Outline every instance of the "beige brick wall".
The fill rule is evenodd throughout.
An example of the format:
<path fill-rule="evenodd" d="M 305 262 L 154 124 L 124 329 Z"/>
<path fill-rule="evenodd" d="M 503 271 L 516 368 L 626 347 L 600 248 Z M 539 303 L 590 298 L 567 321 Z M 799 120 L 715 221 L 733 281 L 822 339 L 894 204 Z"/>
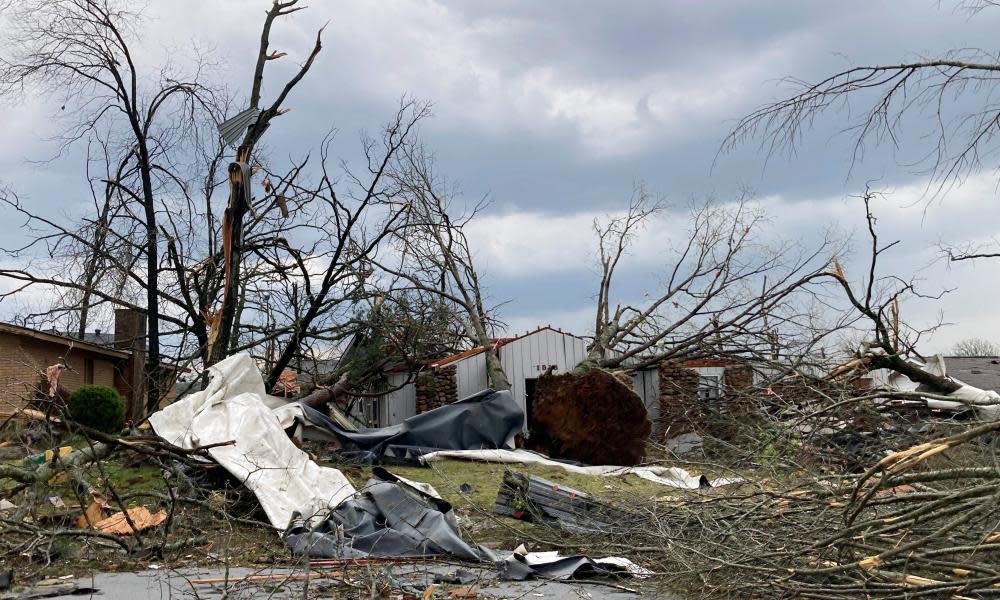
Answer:
<path fill-rule="evenodd" d="M 60 385 L 70 391 L 84 384 L 87 371 L 87 359 L 91 360 L 93 365 L 93 383 L 114 387 L 114 365 L 111 357 L 102 354 L 76 348 L 71 349 L 63 345 L 23 336 L 0 332 L 0 412 L 5 412 L 23 405 L 26 399 L 32 395 L 42 373 L 47 366 L 57 363 L 60 359 L 70 367 L 60 376 Z"/>

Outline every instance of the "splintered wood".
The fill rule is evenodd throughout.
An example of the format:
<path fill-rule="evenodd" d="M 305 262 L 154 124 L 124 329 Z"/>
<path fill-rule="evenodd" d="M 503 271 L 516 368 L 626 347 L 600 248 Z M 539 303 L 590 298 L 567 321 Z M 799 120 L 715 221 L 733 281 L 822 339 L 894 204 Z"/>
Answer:
<path fill-rule="evenodd" d="M 140 506 L 128 510 L 128 520 L 123 512 L 116 513 L 96 523 L 94 528 L 106 533 L 125 535 L 131 535 L 137 531 L 142 531 L 161 525 L 167 518 L 167 512 L 163 510 L 153 513 L 145 507 Z M 135 530 L 129 525 L 129 520 L 134 524 Z"/>

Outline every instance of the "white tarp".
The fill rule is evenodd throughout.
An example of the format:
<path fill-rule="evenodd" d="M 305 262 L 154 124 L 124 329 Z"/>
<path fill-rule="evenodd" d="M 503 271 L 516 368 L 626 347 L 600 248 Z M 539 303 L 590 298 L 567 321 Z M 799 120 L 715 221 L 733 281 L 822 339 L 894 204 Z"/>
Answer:
<path fill-rule="evenodd" d="M 682 489 L 698 489 L 702 484 L 702 475 L 693 475 L 683 469 L 676 467 L 648 466 L 633 467 L 617 466 L 586 466 L 569 464 L 553 460 L 541 454 L 523 450 L 483 449 L 481 450 L 454 450 L 431 452 L 420 457 L 421 462 L 425 464 L 450 458 L 484 462 L 549 466 L 561 468 L 570 472 L 587 475 L 602 476 L 622 476 L 631 474 L 656 483 Z M 739 477 L 730 477 L 707 482 L 713 487 L 744 481 Z"/>
<path fill-rule="evenodd" d="M 306 519 L 321 518 L 356 491 L 350 481 L 338 470 L 317 465 L 288 438 L 277 415 L 269 408 L 263 380 L 257 367 L 247 354 L 236 354 L 209 368 L 211 379 L 206 389 L 189 395 L 150 416 L 149 421 L 155 432 L 170 443 L 186 449 L 234 440 L 234 445 L 216 447 L 208 450 L 212 458 L 238 479 L 256 495 L 272 525 L 280 530 L 286 528 L 296 511 Z M 288 421 L 289 414 L 281 414 Z"/>
<path fill-rule="evenodd" d="M 892 389 L 917 395 L 926 394 L 922 400 L 928 408 L 954 412 L 961 412 L 972 408 L 981 420 L 1000 420 L 1000 394 L 992 390 L 984 390 L 967 384 L 957 378 L 948 376 L 945 357 L 934 355 L 923 361 L 912 358 L 906 359 L 910 364 L 931 374 L 941 377 L 947 377 L 962 387 L 948 394 L 935 394 L 925 386 L 911 380 L 903 374 L 882 369 L 873 371 L 872 375 L 877 387 L 888 387 Z"/>
<path fill-rule="evenodd" d="M 985 420 L 995 420 L 1000 418 L 1000 394 L 991 390 L 984 390 L 968 385 L 963 382 L 955 380 L 962 385 L 959 389 L 946 395 L 950 398 L 956 398 L 956 402 L 927 398 L 927 408 L 959 411 L 971 406 L 976 412 L 979 417 Z M 927 364 L 923 367 L 925 371 L 941 377 L 947 377 L 947 373 L 945 359 L 938 354 L 930 358 Z"/>

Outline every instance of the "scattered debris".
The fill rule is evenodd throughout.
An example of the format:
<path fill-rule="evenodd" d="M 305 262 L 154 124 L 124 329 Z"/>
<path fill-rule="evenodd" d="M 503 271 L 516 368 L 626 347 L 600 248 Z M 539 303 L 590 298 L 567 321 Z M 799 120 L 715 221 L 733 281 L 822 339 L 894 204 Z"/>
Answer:
<path fill-rule="evenodd" d="M 604 531 L 631 520 L 627 512 L 612 507 L 595 499 L 583 492 L 534 476 L 526 476 L 517 472 L 505 471 L 498 493 L 494 509 L 494 513 L 530 522 L 555 524 L 568 530 L 589 533 Z"/>
<path fill-rule="evenodd" d="M 6 499 L 0 499 L 0 511 L 7 511 L 16 509 L 17 507 L 16 505 Z"/>
<path fill-rule="evenodd" d="M 63 596 L 70 595 L 92 595 L 101 593 L 98 589 L 87 587 L 81 587 L 77 584 L 72 582 L 66 582 L 55 579 L 46 579 L 19 593 L 0 596 L 0 600 L 30 600 Z"/>
<path fill-rule="evenodd" d="M 343 571 L 333 571 L 311 570 L 312 571 L 297 573 L 279 573 L 264 575 L 251 575 L 243 577 L 229 577 L 194 579 L 189 581 L 191 585 L 244 584 L 249 583 L 272 582 L 283 582 L 302 581 L 314 579 L 341 579 L 344 575 Z"/>
<path fill-rule="evenodd" d="M 433 583 L 438 584 L 450 584 L 467 585 L 480 579 L 478 575 L 466 569 L 460 568 L 453 573 L 436 574 L 433 579 Z"/>
<path fill-rule="evenodd" d="M 48 366 L 45 371 L 45 375 L 49 385 L 48 395 L 51 399 L 55 397 L 59 386 L 59 381 L 62 371 L 68 368 L 66 364 L 61 362 L 56 364 Z"/>
<path fill-rule="evenodd" d="M 65 508 L 66 505 L 60 496 L 51 496 L 46 499 L 53 507 L 58 508 Z"/>
<path fill-rule="evenodd" d="M 124 535 L 131 535 L 137 531 L 143 531 L 157 526 L 167 520 L 167 513 L 164 509 L 152 514 L 145 506 L 128 509 L 128 520 L 123 512 L 116 513 L 105 519 L 94 524 L 94 528 L 103 532 Z"/>
<path fill-rule="evenodd" d="M 645 455 L 645 446 L 651 431 L 651 424 L 641 398 L 627 385 L 610 373 L 601 369 L 592 369 L 583 374 L 548 375 L 540 377 L 537 381 L 527 446 L 552 457 L 572 460 L 593 465 L 605 464 L 634 465 L 640 464 Z"/>
<path fill-rule="evenodd" d="M 716 487 L 743 482 L 743 477 L 723 477 L 711 480 L 703 475 L 694 474 L 677 467 L 649 466 L 631 467 L 603 465 L 581 465 L 552 459 L 539 453 L 523 450 L 487 449 L 486 450 L 440 451 L 425 454 L 420 457 L 420 463 L 427 464 L 446 459 L 456 459 L 507 464 L 540 465 L 560 468 L 570 472 L 585 475 L 617 477 L 632 475 L 663 485 L 684 489 L 696 489 L 708 487 Z"/>
<path fill-rule="evenodd" d="M 92 492 L 92 500 L 83 513 L 78 519 L 76 524 L 77 528 L 83 529 L 92 527 L 107 518 L 108 504 L 104 496 L 96 492 Z"/>
<path fill-rule="evenodd" d="M 297 376 L 295 372 L 289 369 L 285 369 L 280 375 L 277 382 L 271 392 L 272 395 L 278 396 L 286 398 L 293 397 L 300 393 L 300 386 L 297 381 Z"/>
<path fill-rule="evenodd" d="M 413 416 L 394 426 L 357 432 L 344 431 L 331 422 L 328 427 L 342 445 L 342 453 L 355 453 L 368 462 L 376 462 L 387 456 L 399 458 L 417 456 L 433 450 L 459 450 L 489 448 L 512 448 L 514 437 L 520 432 L 524 422 L 524 415 L 509 391 L 486 390 L 456 402 Z M 322 415 L 304 408 L 311 419 L 322 420 Z"/>
<path fill-rule="evenodd" d="M 171 444 L 187 449 L 236 441 L 232 444 L 208 448 L 209 455 L 255 494 L 272 525 L 279 530 L 285 530 L 294 517 L 317 518 L 355 494 L 354 486 L 339 470 L 319 466 L 290 440 L 272 409 L 267 406 L 263 379 L 252 358 L 245 354 L 236 354 L 210 367 L 211 379 L 205 390 L 193 393 L 150 416 L 149 420 L 155 432 Z"/>
<path fill-rule="evenodd" d="M 52 461 L 57 456 L 63 458 L 72 453 L 74 449 L 72 446 L 62 446 L 55 450 L 51 449 L 45 451 L 45 452 L 26 457 L 23 459 L 23 463 L 28 466 L 41 464 Z"/>
<path fill-rule="evenodd" d="M 584 556 L 562 556 L 556 551 L 529 553 L 521 546 L 509 557 L 501 563 L 501 578 L 507 580 L 545 579 L 553 580 L 583 579 L 628 576 L 642 578 L 653 574 L 652 572 L 623 557 L 610 557 L 594 559 Z"/>
<path fill-rule="evenodd" d="M 310 527 L 304 516 L 291 526 L 285 536 L 285 541 L 293 554 L 321 558 L 362 558 L 370 556 L 427 556 L 444 555 L 476 562 L 483 560 L 481 553 L 467 544 L 459 535 L 457 522 L 449 504 L 440 498 L 431 486 L 408 481 L 377 467 L 362 492 L 337 506 L 326 519 Z"/>
<path fill-rule="evenodd" d="M 664 444 L 667 450 L 676 456 L 680 457 L 693 454 L 701 453 L 703 449 L 703 442 L 702 437 L 698 434 L 693 432 L 689 432 L 667 439 Z"/>

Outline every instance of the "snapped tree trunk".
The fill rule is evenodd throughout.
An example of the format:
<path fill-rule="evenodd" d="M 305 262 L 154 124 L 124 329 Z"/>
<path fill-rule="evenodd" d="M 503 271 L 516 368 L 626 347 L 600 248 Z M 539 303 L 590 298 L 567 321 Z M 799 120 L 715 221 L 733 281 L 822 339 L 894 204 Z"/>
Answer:
<path fill-rule="evenodd" d="M 211 325 L 217 328 L 214 338 L 209 356 L 209 364 L 214 364 L 225 358 L 230 347 L 237 323 L 240 264 L 242 260 L 242 238 L 244 217 L 250 203 L 250 168 L 247 162 L 249 158 L 249 149 L 244 146 L 237 151 L 237 160 L 228 166 L 230 194 L 229 203 L 223 217 L 224 277 L 223 297 L 220 315 L 217 322 Z"/>

